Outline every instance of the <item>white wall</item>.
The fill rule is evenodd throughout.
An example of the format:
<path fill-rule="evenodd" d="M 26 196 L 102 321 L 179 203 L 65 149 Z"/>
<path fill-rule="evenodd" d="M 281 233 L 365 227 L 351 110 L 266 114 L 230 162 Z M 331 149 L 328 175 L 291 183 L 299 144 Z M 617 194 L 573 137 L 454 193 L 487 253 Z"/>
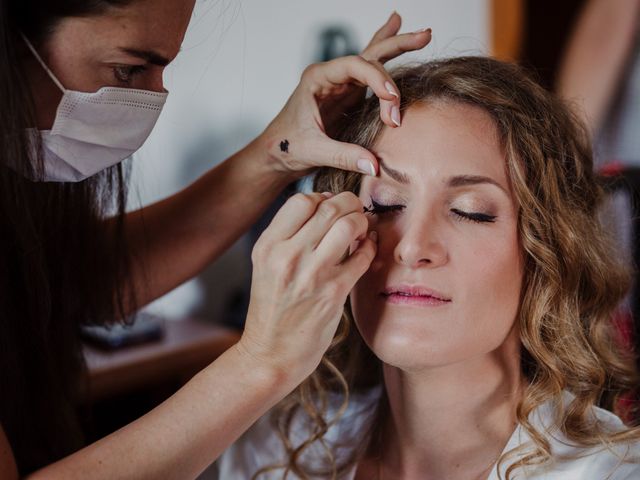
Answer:
<path fill-rule="evenodd" d="M 295 87 L 302 71 L 315 58 L 318 31 L 331 24 L 342 24 L 352 29 L 360 48 L 365 45 L 374 31 L 383 23 L 395 8 L 403 17 L 403 32 L 428 27 L 433 29 L 433 42 L 419 54 L 404 55 L 403 59 L 425 58 L 486 52 L 488 44 L 488 0 L 244 0 L 198 0 L 181 52 L 165 73 L 165 82 L 170 94 L 166 107 L 151 137 L 134 159 L 132 208 L 163 198 L 186 185 L 204 171 L 228 156 L 261 131 L 279 110 Z M 221 313 L 223 299 L 230 287 L 246 278 L 249 266 L 245 248 L 238 244 L 219 264 L 211 268 L 207 276 L 217 279 L 223 274 L 226 280 L 215 286 L 213 306 L 208 309 L 215 318 Z M 182 316 L 203 301 L 202 290 L 192 281 L 150 307 L 170 316 Z"/>

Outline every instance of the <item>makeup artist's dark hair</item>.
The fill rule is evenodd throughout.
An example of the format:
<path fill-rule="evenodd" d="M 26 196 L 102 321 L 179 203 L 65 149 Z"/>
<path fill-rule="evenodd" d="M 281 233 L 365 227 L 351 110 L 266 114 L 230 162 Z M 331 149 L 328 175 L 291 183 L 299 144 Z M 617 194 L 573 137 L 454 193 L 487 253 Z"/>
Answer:
<path fill-rule="evenodd" d="M 76 410 L 84 371 L 78 332 L 81 323 L 103 323 L 123 318 L 125 297 L 129 308 L 134 304 L 132 293 L 123 291 L 129 268 L 123 233 L 123 217 L 126 199 L 126 173 L 120 165 L 79 183 L 33 183 L 7 167 L 8 162 L 31 174 L 42 173 L 42 160 L 30 155 L 24 129 L 35 126 L 35 108 L 23 67 L 24 42 L 19 35 L 20 30 L 39 48 L 46 42 L 60 20 L 66 17 L 95 15 L 130 2 L 125 0 L 0 0 L 0 423 L 11 445 L 21 476 L 71 453 L 84 444 Z M 108 225 L 103 219 L 109 213 L 115 215 Z"/>

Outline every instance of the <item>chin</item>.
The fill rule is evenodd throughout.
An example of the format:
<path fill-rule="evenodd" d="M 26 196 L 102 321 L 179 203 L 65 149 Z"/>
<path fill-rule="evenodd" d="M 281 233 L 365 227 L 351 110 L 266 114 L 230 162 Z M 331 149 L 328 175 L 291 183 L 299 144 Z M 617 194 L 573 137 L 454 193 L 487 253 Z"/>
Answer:
<path fill-rule="evenodd" d="M 433 336 L 425 335 L 425 332 L 416 332 L 411 329 L 405 329 L 383 324 L 377 325 L 358 325 L 359 330 L 365 342 L 372 351 L 384 364 L 407 371 L 412 371 L 445 365 L 449 362 L 450 352 L 441 350 L 445 343 L 435 341 Z"/>

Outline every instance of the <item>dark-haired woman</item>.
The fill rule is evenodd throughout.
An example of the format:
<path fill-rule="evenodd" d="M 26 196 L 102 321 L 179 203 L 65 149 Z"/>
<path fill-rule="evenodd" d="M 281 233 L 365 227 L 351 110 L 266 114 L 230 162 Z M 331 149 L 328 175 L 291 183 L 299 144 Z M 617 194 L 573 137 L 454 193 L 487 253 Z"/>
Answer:
<path fill-rule="evenodd" d="M 361 56 L 344 58 L 308 68 L 283 111 L 255 141 L 180 193 L 142 210 L 125 214 L 126 173 L 120 162 L 140 147 L 152 129 L 167 95 L 162 83 L 162 70 L 177 55 L 195 0 L 0 0 L 0 476 L 4 479 L 28 478 L 72 479 L 194 478 L 249 426 L 315 369 L 334 334 L 346 295 L 373 258 L 376 243 L 365 237 L 363 206 L 354 195 L 301 195 L 291 198 L 266 232 L 254 260 L 259 272 L 254 278 L 246 330 L 239 342 L 163 404 L 140 419 L 92 445 L 84 447 L 74 410 L 75 392 L 83 369 L 77 331 L 83 322 L 100 323 L 122 318 L 196 274 L 245 231 L 283 186 L 321 164 L 376 174 L 376 158 L 362 147 L 334 142 L 325 133 L 343 105 L 349 104 L 368 85 L 380 99 L 383 122 L 391 126 L 400 125 L 398 89 L 379 63 L 429 43 L 430 31 L 397 36 L 401 19 L 393 14 Z M 361 248 L 343 262 L 341 253 L 357 238 Z M 247 183 L 252 186 L 252 195 L 245 195 Z"/>

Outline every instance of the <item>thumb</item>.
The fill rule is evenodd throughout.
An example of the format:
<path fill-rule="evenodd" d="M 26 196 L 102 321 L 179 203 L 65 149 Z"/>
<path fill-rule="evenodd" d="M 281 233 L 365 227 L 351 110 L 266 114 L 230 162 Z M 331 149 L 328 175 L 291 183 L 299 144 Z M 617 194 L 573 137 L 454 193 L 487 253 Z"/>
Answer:
<path fill-rule="evenodd" d="M 315 141 L 310 150 L 310 156 L 309 160 L 316 166 L 324 166 L 362 173 L 367 175 L 376 176 L 378 171 L 378 163 L 376 157 L 368 150 L 358 145 L 337 141 L 325 136 Z"/>

